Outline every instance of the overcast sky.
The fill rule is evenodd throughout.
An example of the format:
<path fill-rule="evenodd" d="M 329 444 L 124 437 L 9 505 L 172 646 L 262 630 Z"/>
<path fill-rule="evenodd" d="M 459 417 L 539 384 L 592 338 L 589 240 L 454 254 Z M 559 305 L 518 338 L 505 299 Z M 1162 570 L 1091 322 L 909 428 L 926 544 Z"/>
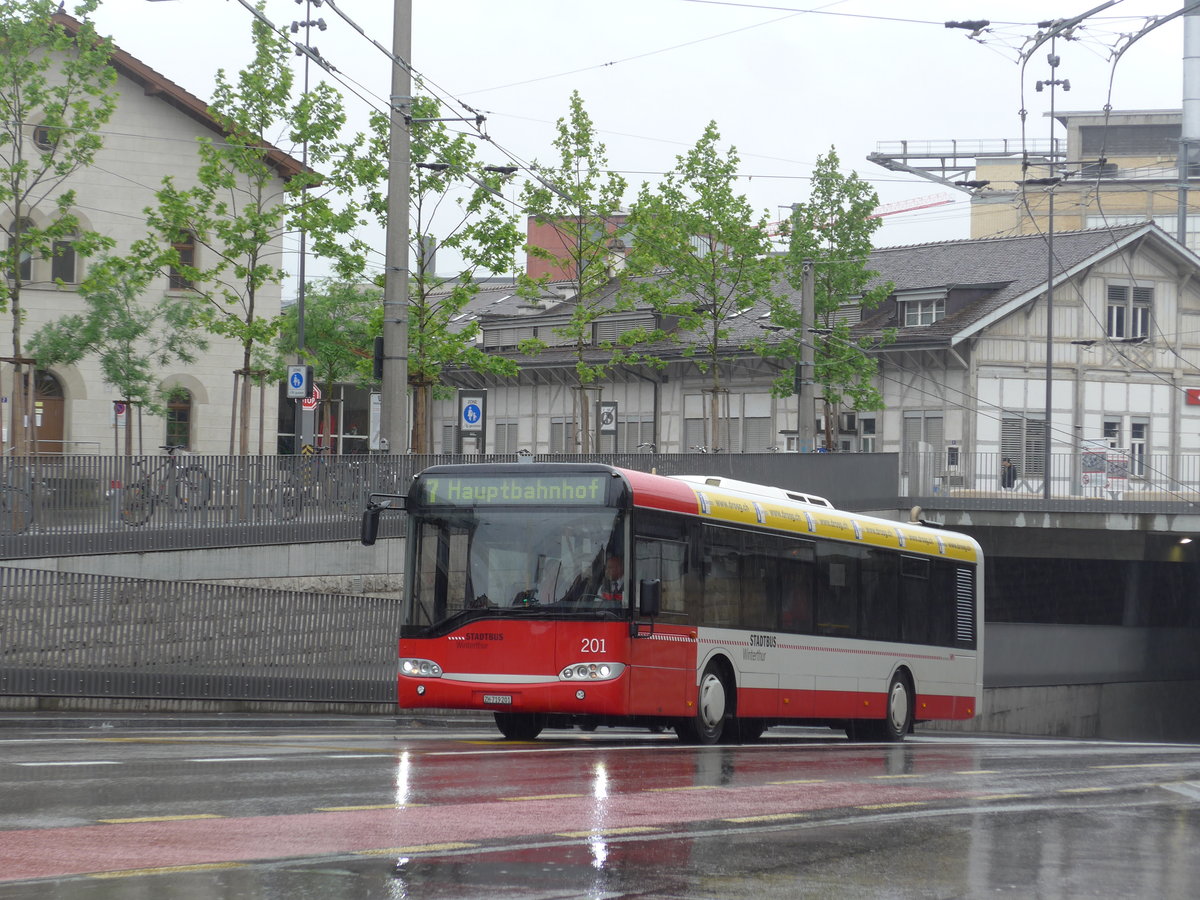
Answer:
<path fill-rule="evenodd" d="M 1018 52 L 1043 19 L 1073 17 L 1100 5 L 1099 0 L 953 0 L 865 0 L 769 2 L 686 0 L 413 0 L 413 66 L 446 98 L 456 98 L 486 112 L 486 129 L 496 144 L 482 148 L 481 157 L 493 163 L 553 159 L 553 126 L 577 88 L 607 145 L 610 166 L 625 173 L 633 194 L 643 181 L 655 182 L 713 121 L 742 157 L 742 188 L 755 206 L 780 219 L 780 206 L 808 198 L 808 178 L 817 156 L 835 146 L 844 164 L 874 184 L 884 205 L 948 193 L 933 183 L 888 172 L 865 159 L 882 141 L 1021 138 L 1021 106 L 1028 110 L 1026 135 L 1037 140 L 1049 138 L 1049 92 L 1035 93 L 1034 82 L 1051 78 L 1046 45 L 1021 72 Z M 1071 91 L 1057 94 L 1057 110 L 1180 108 L 1182 92 L 1182 19 L 1169 22 L 1129 47 L 1114 70 L 1110 57 L 1122 39 L 1181 6 L 1168 0 L 1125 0 L 1087 20 L 1071 41 L 1058 40 L 1058 78 L 1070 80 Z M 205 100 L 209 99 L 216 69 L 236 70 L 249 59 L 250 13 L 236 0 L 105 0 L 96 23 L 124 49 Z M 388 58 L 328 7 L 312 5 L 311 17 L 325 19 L 327 31 L 313 30 L 312 42 L 365 100 L 346 94 L 355 123 L 362 125 L 369 103 L 384 107 L 390 79 Z M 953 205 L 887 216 L 875 242 L 887 246 L 968 237 L 966 195 L 952 193 Z M 386 48 L 392 45 L 392 0 L 335 0 L 338 9 Z M 304 17 L 305 5 L 291 0 L 267 0 L 265 14 L 280 26 Z M 991 20 L 992 24 L 977 40 L 943 25 L 946 20 Z"/>

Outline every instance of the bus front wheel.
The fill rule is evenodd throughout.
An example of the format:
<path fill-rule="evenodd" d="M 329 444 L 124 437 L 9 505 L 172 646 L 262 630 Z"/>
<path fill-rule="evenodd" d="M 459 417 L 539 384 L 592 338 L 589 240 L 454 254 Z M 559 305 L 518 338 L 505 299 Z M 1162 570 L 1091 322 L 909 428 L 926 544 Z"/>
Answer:
<path fill-rule="evenodd" d="M 717 664 L 713 662 L 706 667 L 698 685 L 696 711 L 695 715 L 676 724 L 676 733 L 682 742 L 708 745 L 718 743 L 722 736 L 730 711 L 731 692 Z"/>
<path fill-rule="evenodd" d="M 546 725 L 546 717 L 538 714 L 524 714 L 495 712 L 494 717 L 497 726 L 505 739 L 519 741 L 527 741 L 536 739 Z"/>

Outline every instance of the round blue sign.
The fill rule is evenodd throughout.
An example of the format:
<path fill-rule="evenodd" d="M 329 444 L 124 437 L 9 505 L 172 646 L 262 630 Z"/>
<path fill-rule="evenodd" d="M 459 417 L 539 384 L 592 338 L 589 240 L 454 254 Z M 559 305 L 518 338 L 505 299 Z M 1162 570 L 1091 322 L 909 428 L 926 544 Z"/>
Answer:
<path fill-rule="evenodd" d="M 475 424 L 480 421 L 482 414 L 480 407 L 477 404 L 469 403 L 463 407 L 463 419 L 468 424 Z"/>
<path fill-rule="evenodd" d="M 290 383 L 293 388 L 298 389 L 302 387 L 304 382 L 304 375 L 300 372 L 293 372 L 290 377 Z"/>

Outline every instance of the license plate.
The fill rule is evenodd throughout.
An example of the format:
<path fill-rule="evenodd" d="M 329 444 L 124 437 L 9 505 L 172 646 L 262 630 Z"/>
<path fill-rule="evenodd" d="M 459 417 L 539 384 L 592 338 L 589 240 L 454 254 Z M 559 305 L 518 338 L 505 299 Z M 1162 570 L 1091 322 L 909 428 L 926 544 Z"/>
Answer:
<path fill-rule="evenodd" d="M 484 694 L 482 699 L 485 704 L 506 705 L 512 705 L 512 695 L 492 694 Z"/>

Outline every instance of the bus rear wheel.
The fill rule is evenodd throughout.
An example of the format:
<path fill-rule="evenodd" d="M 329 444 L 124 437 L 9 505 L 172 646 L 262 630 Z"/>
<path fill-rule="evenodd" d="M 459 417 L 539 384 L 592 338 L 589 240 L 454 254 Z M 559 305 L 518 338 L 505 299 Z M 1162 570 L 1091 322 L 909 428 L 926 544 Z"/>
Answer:
<path fill-rule="evenodd" d="M 731 692 L 716 663 L 709 663 L 699 681 L 695 716 L 676 723 L 675 730 L 680 740 L 686 743 L 709 745 L 719 743 L 729 716 Z"/>
<path fill-rule="evenodd" d="M 496 712 L 494 716 L 496 725 L 506 740 L 527 741 L 536 739 L 546 725 L 546 716 L 538 714 L 525 714 Z"/>
<path fill-rule="evenodd" d="M 913 693 L 910 682 L 903 672 L 896 672 L 889 683 L 885 701 L 885 718 L 881 720 L 852 720 L 847 723 L 847 735 L 851 740 L 896 743 L 902 742 L 913 725 Z"/>

